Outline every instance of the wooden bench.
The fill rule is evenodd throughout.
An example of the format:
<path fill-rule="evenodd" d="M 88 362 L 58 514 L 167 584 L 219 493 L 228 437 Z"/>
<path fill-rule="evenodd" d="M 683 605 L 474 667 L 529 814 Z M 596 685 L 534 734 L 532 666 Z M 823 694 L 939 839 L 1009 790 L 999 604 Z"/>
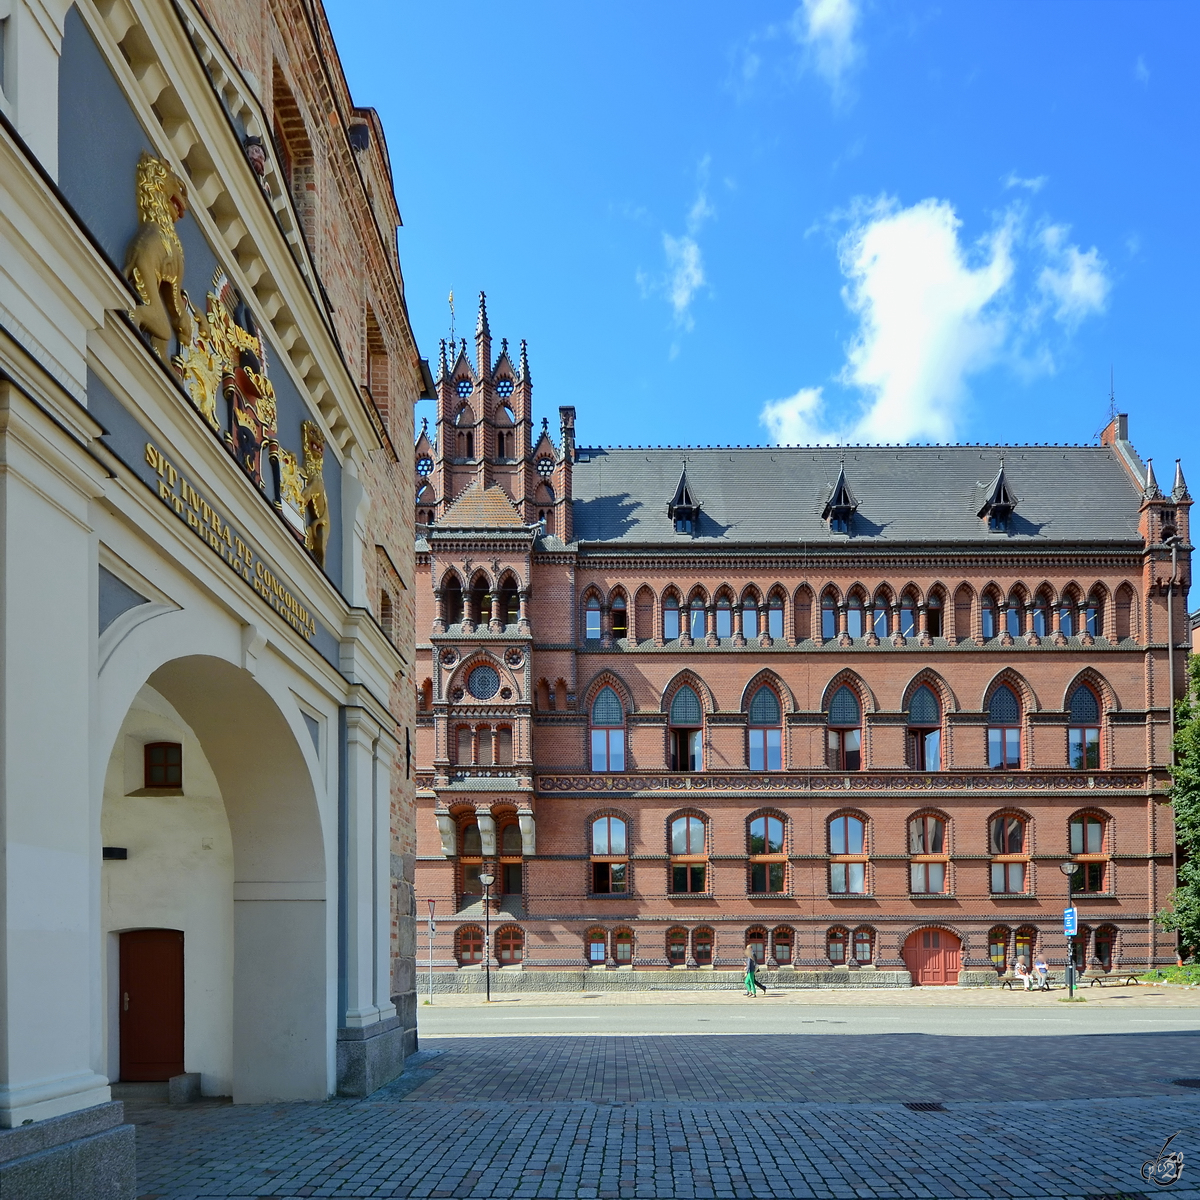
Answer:
<path fill-rule="evenodd" d="M 1135 986 L 1140 983 L 1135 973 L 1123 971 L 1104 973 L 1086 974 L 1080 978 L 1080 983 L 1087 982 L 1089 987 L 1099 985 Z"/>

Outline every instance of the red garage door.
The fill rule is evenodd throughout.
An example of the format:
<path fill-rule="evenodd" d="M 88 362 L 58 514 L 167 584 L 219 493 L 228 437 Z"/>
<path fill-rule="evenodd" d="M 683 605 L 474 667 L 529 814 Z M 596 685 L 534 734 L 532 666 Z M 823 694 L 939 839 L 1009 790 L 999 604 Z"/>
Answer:
<path fill-rule="evenodd" d="M 953 934 L 941 929 L 926 929 L 914 933 L 906 940 L 903 950 L 903 958 L 912 976 L 914 985 L 957 985 L 961 961 L 961 941 Z"/>

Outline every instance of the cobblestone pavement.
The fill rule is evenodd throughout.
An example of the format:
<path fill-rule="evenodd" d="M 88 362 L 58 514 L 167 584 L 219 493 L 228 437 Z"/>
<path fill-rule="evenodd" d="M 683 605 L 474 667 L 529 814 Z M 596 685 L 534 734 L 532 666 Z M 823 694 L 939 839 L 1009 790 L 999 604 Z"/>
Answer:
<path fill-rule="evenodd" d="M 129 1105 L 128 1116 L 138 1127 L 139 1194 L 146 1200 L 292 1200 L 299 1197 L 811 1197 L 1162 1197 L 1200 1199 L 1200 1095 L 1168 1080 L 1200 1075 L 1200 1033 L 1187 1032 L 1027 1038 L 882 1035 L 603 1037 L 428 1039 L 401 1079 L 365 1101 L 239 1106 L 208 1102 L 193 1106 Z M 1174 1145 L 1185 1154 L 1184 1178 L 1167 1189 L 1142 1180 L 1139 1168 L 1178 1129 Z M 910 1111 L 904 1102 L 945 1102 L 945 1112 Z"/>

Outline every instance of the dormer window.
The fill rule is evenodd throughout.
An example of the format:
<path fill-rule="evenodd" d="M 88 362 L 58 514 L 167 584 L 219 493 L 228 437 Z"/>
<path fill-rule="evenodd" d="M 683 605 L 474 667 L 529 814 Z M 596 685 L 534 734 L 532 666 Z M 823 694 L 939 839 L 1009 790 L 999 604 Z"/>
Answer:
<path fill-rule="evenodd" d="M 675 533 L 693 535 L 698 532 L 699 514 L 700 505 L 690 489 L 685 468 L 682 472 L 674 495 L 667 507 L 667 515 L 673 520 Z"/>
<path fill-rule="evenodd" d="M 839 471 L 839 475 L 822 513 L 822 519 L 827 521 L 831 532 L 849 535 L 851 531 L 852 518 L 858 506 L 858 502 L 848 487 L 843 466 Z"/>
<path fill-rule="evenodd" d="M 980 519 L 986 520 L 990 532 L 1010 532 L 1012 515 L 1018 503 L 1017 498 L 1007 483 L 1003 464 L 989 489 L 984 502 L 977 515 Z"/>

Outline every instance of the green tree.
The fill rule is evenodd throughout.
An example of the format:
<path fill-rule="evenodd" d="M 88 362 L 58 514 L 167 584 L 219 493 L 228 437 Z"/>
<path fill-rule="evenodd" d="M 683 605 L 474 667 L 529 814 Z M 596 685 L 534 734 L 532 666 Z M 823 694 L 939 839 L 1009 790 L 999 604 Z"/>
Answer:
<path fill-rule="evenodd" d="M 1176 887 L 1169 897 L 1170 907 L 1156 915 L 1161 928 L 1178 932 L 1186 953 L 1195 953 L 1200 947 L 1200 656 L 1192 656 L 1188 661 L 1186 694 L 1176 706 L 1175 765 L 1169 769 L 1172 776 L 1171 800 L 1174 813 L 1176 843 L 1181 853 Z"/>

